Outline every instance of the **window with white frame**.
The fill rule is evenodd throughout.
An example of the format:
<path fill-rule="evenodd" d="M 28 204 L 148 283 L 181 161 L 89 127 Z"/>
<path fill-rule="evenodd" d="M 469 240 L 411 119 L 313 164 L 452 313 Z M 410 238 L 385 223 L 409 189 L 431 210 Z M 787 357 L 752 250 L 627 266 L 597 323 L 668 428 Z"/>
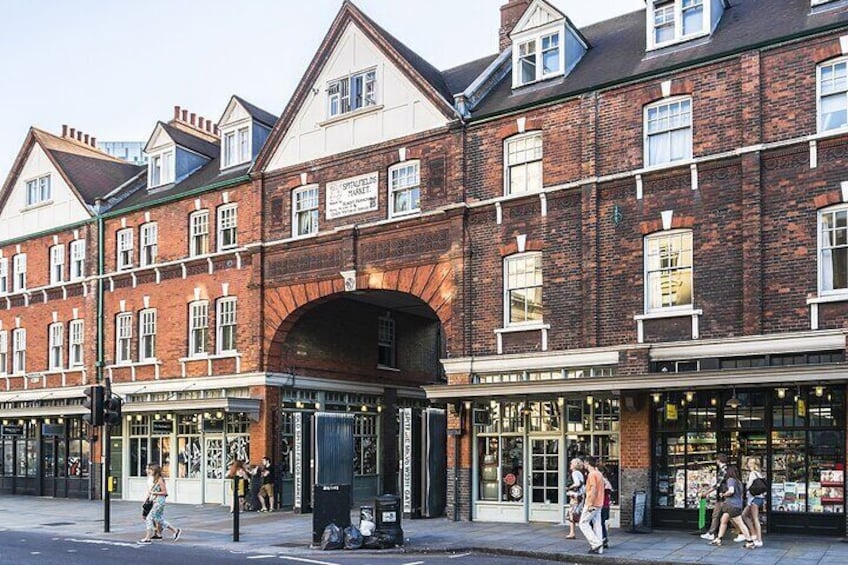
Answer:
<path fill-rule="evenodd" d="M 250 161 L 250 126 L 246 126 L 223 133 L 223 168 L 229 167 Z"/>
<path fill-rule="evenodd" d="M 122 270 L 132 268 L 133 264 L 133 231 L 130 227 L 125 229 L 122 229 L 117 232 L 117 264 L 118 270 Z"/>
<path fill-rule="evenodd" d="M 26 289 L 27 269 L 27 258 L 26 253 L 20 253 L 13 256 L 13 290 L 16 292 L 22 291 Z"/>
<path fill-rule="evenodd" d="M 648 16 L 650 25 L 649 30 L 649 47 L 655 48 L 686 40 L 709 32 L 708 21 L 704 5 L 716 0 L 652 0 L 652 5 L 649 5 Z"/>
<path fill-rule="evenodd" d="M 0 333 L 0 374 L 8 374 L 8 331 L 2 330 Z"/>
<path fill-rule="evenodd" d="M 61 283 L 64 279 L 65 248 L 62 244 L 51 246 L 49 251 L 50 259 L 50 284 L 56 284 Z"/>
<path fill-rule="evenodd" d="M 420 165 L 417 160 L 396 165 L 389 169 L 389 190 L 390 216 L 398 216 L 413 213 L 420 211 Z"/>
<path fill-rule="evenodd" d="M 149 162 L 149 181 L 148 186 L 155 187 L 174 182 L 174 152 L 170 150 L 151 156 Z"/>
<path fill-rule="evenodd" d="M 691 230 L 662 231 L 645 237 L 645 291 L 646 313 L 677 308 L 690 308 L 693 303 L 693 239 Z"/>
<path fill-rule="evenodd" d="M 131 344 L 132 338 L 132 313 L 121 313 L 116 316 L 116 327 L 115 331 L 116 339 L 115 344 L 116 348 L 115 355 L 115 363 L 128 363 L 132 362 Z"/>
<path fill-rule="evenodd" d="M 69 322 L 69 367 L 75 367 L 82 366 L 84 361 L 84 320 L 80 319 L 76 319 Z"/>
<path fill-rule="evenodd" d="M 51 200 L 51 184 L 50 175 L 45 175 L 43 176 L 26 182 L 26 206 L 33 206 Z"/>
<path fill-rule="evenodd" d="M 236 297 L 225 297 L 217 300 L 216 305 L 216 323 L 217 321 L 216 349 L 218 354 L 234 352 L 237 348 L 236 341 L 236 324 L 237 302 Z"/>
<path fill-rule="evenodd" d="M 156 263 L 158 252 L 158 224 L 155 222 L 150 222 L 140 226 L 140 243 L 141 247 L 140 258 L 140 262 L 141 266 L 148 266 Z"/>
<path fill-rule="evenodd" d="M 820 211 L 818 215 L 819 233 L 819 290 L 820 294 L 848 293 L 848 207 L 841 206 Z"/>
<path fill-rule="evenodd" d="M 818 66 L 818 102 L 819 114 L 818 123 L 820 132 L 828 131 L 843 128 L 848 124 L 848 59 L 842 58 Z"/>
<path fill-rule="evenodd" d="M 189 304 L 189 357 L 200 356 L 207 354 L 208 332 L 208 301 L 196 301 Z"/>
<path fill-rule="evenodd" d="M 193 213 L 189 216 L 190 234 L 190 256 L 197 256 L 209 253 L 209 210 L 201 210 Z"/>
<path fill-rule="evenodd" d="M 520 86 L 563 74 L 564 60 L 564 55 L 562 47 L 562 32 L 558 30 L 553 32 L 549 30 L 524 40 L 516 40 L 517 47 L 514 53 L 514 86 Z"/>
<path fill-rule="evenodd" d="M 645 157 L 647 166 L 654 166 L 692 158 L 692 102 L 690 97 L 664 100 L 647 106 L 645 110 Z"/>
<path fill-rule="evenodd" d="M 217 243 L 219 251 L 235 247 L 237 244 L 237 204 L 230 204 L 228 205 L 220 206 L 217 211 Z"/>
<path fill-rule="evenodd" d="M 392 368 L 396 368 L 396 338 L 395 321 L 388 312 L 387 314 L 378 318 L 378 366 Z"/>
<path fill-rule="evenodd" d="M 7 294 L 9 291 L 9 263 L 8 258 L 0 258 L 0 294 Z"/>
<path fill-rule="evenodd" d="M 49 370 L 58 370 L 63 367 L 64 347 L 64 325 L 60 322 L 50 324 L 48 329 L 49 343 L 49 355 L 48 366 Z"/>
<path fill-rule="evenodd" d="M 70 242 L 70 280 L 78 280 L 84 278 L 85 274 L 85 240 L 81 239 Z"/>
<path fill-rule="evenodd" d="M 542 254 L 538 252 L 531 252 L 514 255 L 506 258 L 504 267 L 505 275 L 505 313 L 507 325 L 538 324 L 543 321 L 542 294 L 543 277 L 542 272 Z"/>
<path fill-rule="evenodd" d="M 364 108 L 376 105 L 376 70 L 372 69 L 357 73 L 329 82 L 327 90 L 328 96 L 328 117 L 333 117 Z"/>
<path fill-rule="evenodd" d="M 292 220 L 293 232 L 293 237 L 301 237 L 311 235 L 318 233 L 319 221 L 319 214 L 318 207 L 319 193 L 317 185 L 300 187 L 292 192 L 292 210 L 293 216 Z"/>
<path fill-rule="evenodd" d="M 25 373 L 26 369 L 26 330 L 23 328 L 18 328 L 12 331 L 13 349 L 13 368 L 12 372 L 15 374 Z"/>
<path fill-rule="evenodd" d="M 543 186 L 542 163 L 543 153 L 541 132 L 532 132 L 511 137 L 505 141 L 505 187 L 506 195 L 520 194 L 540 191 Z"/>
<path fill-rule="evenodd" d="M 144 309 L 139 312 L 139 361 L 156 360 L 157 313 L 155 309 Z"/>

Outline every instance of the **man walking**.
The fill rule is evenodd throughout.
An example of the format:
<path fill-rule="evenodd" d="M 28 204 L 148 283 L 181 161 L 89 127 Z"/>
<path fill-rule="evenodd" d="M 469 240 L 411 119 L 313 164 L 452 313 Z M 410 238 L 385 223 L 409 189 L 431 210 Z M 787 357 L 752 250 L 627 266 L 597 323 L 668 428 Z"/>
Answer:
<path fill-rule="evenodd" d="M 603 543 L 600 512 L 604 502 L 604 480 L 602 475 L 596 467 L 597 461 L 593 456 L 584 457 L 584 465 L 588 472 L 586 483 L 585 502 L 583 511 L 580 520 L 580 528 L 590 545 L 589 553 L 598 554 L 603 554 Z"/>
<path fill-rule="evenodd" d="M 274 485 L 275 481 L 274 470 L 269 458 L 265 456 L 262 461 L 261 475 L 262 479 L 262 484 L 259 491 L 259 499 L 261 506 L 260 512 L 269 512 L 273 511 L 275 502 L 274 493 Z M 267 507 L 265 498 L 267 495 L 268 500 Z"/>
<path fill-rule="evenodd" d="M 718 466 L 715 484 L 709 489 L 700 493 L 700 498 L 705 498 L 713 492 L 722 492 L 727 489 L 725 484 L 728 460 L 727 454 L 718 454 L 716 462 Z M 722 512 L 722 504 L 717 499 L 713 509 L 711 522 L 709 530 L 700 536 L 703 539 L 713 541 L 719 529 Z"/>

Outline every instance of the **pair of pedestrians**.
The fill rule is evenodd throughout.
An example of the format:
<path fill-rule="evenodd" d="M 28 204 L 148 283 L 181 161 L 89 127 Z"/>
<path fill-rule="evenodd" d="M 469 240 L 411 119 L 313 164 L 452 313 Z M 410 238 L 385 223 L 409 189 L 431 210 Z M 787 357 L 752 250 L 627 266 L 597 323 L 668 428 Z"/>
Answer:
<path fill-rule="evenodd" d="M 583 508 L 580 518 L 579 526 L 590 545 L 589 553 L 596 554 L 602 554 L 607 544 L 606 523 L 608 516 L 604 517 L 604 509 L 608 510 L 608 483 L 597 467 L 597 460 L 590 456 L 583 459 L 583 467 L 587 472 Z"/>

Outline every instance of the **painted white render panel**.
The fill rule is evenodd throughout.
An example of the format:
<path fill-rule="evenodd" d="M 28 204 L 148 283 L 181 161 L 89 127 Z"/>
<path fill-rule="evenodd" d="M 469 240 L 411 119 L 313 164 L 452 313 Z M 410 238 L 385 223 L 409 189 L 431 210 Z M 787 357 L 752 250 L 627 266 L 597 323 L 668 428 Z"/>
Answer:
<path fill-rule="evenodd" d="M 166 146 L 174 144 L 173 140 L 161 126 L 157 123 L 154 133 L 145 149 L 146 153 L 152 153 L 159 149 L 163 148 Z"/>
<path fill-rule="evenodd" d="M 230 104 L 220 122 L 219 123 L 219 129 L 225 129 L 228 125 L 245 120 L 248 120 L 252 117 L 246 112 L 244 108 L 237 100 L 233 99 Z"/>
<path fill-rule="evenodd" d="M 266 170 L 273 170 L 421 132 L 444 126 L 448 121 L 445 116 L 362 32 L 354 23 L 350 23 L 321 72 L 269 162 Z M 331 80 L 376 67 L 377 79 L 377 109 L 354 112 L 349 117 L 337 116 L 328 123 L 321 124 L 328 121 L 327 86 Z"/>
<path fill-rule="evenodd" d="M 90 217 L 90 214 L 67 184 L 41 147 L 37 143 L 34 144 L 18 177 L 7 201 L 0 214 L 0 241 L 26 236 L 60 226 L 84 220 Z M 26 182 L 50 173 L 51 193 L 51 203 L 35 206 L 26 211 Z"/>

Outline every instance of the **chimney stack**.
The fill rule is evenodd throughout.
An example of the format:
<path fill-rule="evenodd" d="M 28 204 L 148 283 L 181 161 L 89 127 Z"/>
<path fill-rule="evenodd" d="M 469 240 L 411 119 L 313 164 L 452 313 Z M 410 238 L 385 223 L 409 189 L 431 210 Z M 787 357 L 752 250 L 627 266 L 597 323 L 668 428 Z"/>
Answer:
<path fill-rule="evenodd" d="M 501 6 L 501 26 L 499 32 L 499 50 L 502 51 L 511 45 L 511 41 L 509 35 L 533 0 L 508 0 L 507 3 Z"/>

